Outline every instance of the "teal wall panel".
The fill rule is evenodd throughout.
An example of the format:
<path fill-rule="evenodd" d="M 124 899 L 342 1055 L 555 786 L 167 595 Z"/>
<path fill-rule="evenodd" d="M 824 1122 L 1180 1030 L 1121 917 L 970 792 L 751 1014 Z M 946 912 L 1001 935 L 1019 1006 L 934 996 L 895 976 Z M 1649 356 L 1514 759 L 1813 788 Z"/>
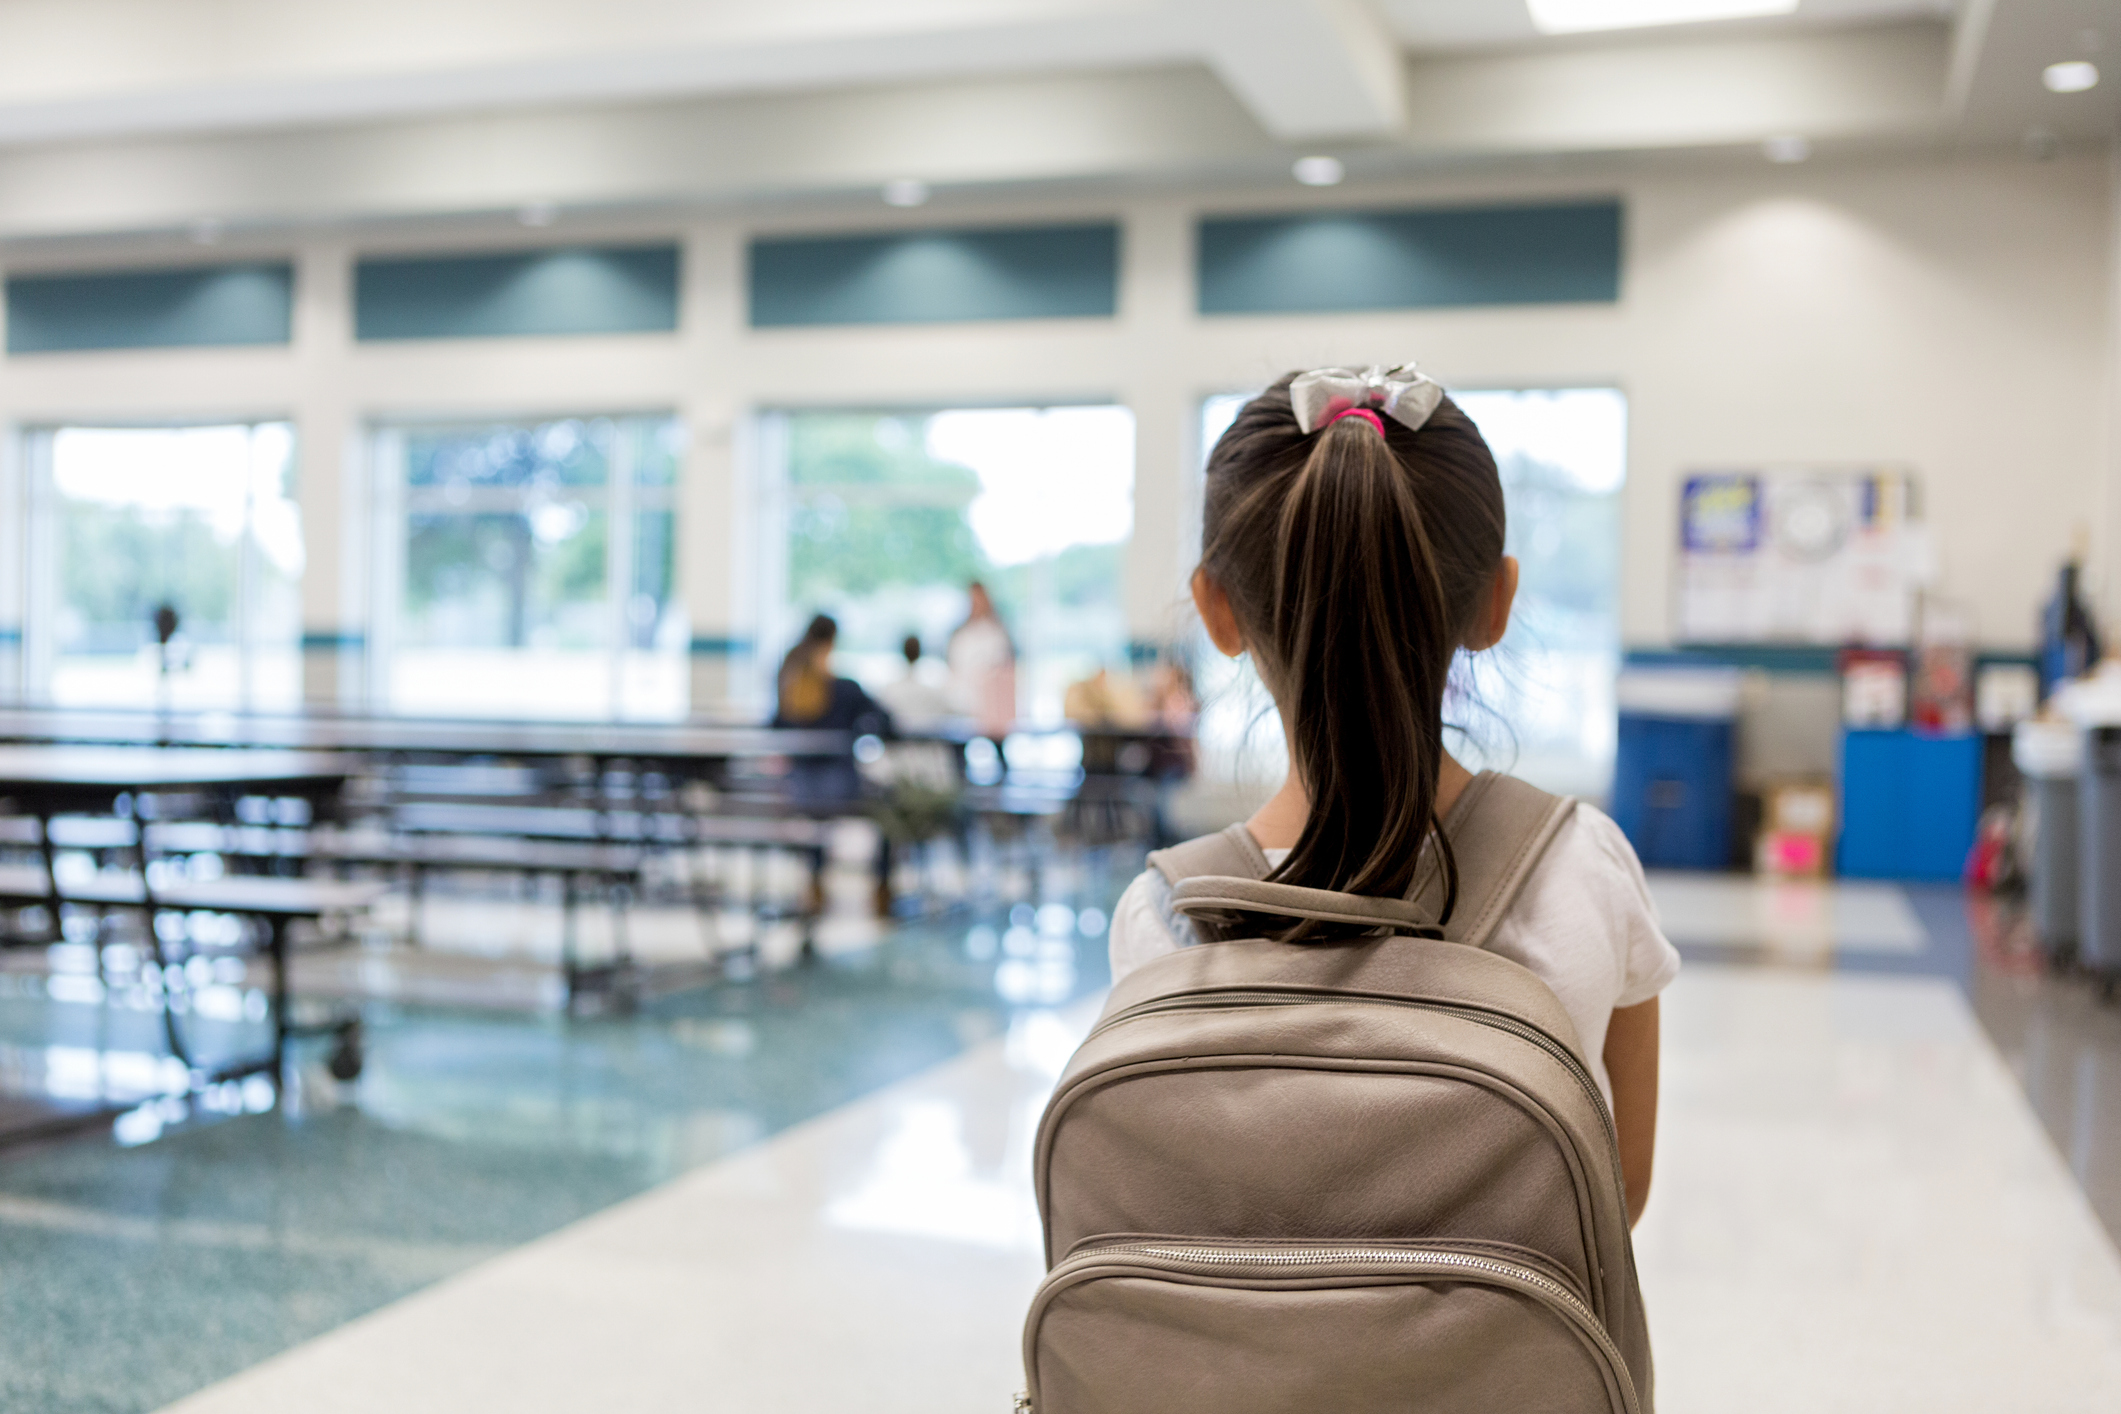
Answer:
<path fill-rule="evenodd" d="M 1120 234 L 1114 222 L 1083 225 L 955 230 L 754 240 L 750 248 L 750 321 L 754 327 L 921 323 L 1050 318 L 1108 318 L 1116 314 Z"/>
<path fill-rule="evenodd" d="M 255 263 L 199 267 L 14 276 L 6 280 L 7 350 L 10 354 L 110 349 L 287 344 L 291 338 L 293 272 L 288 263 Z"/>
<path fill-rule="evenodd" d="M 1198 230 L 1198 308 L 1202 314 L 1324 313 L 1435 307 L 1616 301 L 1620 286 L 1622 209 L 1618 201 L 1204 218 Z"/>
<path fill-rule="evenodd" d="M 515 337 L 675 331 L 677 326 L 679 261 L 676 245 L 605 247 L 445 256 L 371 258 L 358 261 L 355 274 L 355 327 L 359 340 Z"/>

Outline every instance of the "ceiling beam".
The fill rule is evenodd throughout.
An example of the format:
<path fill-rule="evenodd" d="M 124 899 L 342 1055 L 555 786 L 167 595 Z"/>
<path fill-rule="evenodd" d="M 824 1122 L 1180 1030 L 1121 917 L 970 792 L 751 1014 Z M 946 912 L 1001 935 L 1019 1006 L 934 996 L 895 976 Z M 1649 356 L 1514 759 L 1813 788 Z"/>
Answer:
<path fill-rule="evenodd" d="M 1672 149 L 1752 143 L 1785 134 L 1823 140 L 1914 137 L 1942 133 L 1949 35 L 1942 23 L 1921 22 L 1876 28 L 1773 35 L 1657 39 L 1638 43 L 1524 50 L 1412 61 L 1410 143 L 1418 151 L 1441 153 L 1546 153 Z"/>
<path fill-rule="evenodd" d="M 1269 132 L 1287 141 L 1395 134 L 1404 128 L 1407 113 L 1406 72 L 1399 41 L 1366 0 L 1204 0 L 1191 6 L 1210 65 Z"/>

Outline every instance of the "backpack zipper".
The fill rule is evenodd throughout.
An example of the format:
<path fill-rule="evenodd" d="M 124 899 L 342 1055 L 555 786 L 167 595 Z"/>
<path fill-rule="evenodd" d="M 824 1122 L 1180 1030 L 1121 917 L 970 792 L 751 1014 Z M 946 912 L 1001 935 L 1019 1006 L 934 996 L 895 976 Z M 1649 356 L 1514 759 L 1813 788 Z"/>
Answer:
<path fill-rule="evenodd" d="M 1404 1007 L 1453 1015 L 1508 1033 L 1537 1046 L 1566 1068 L 1592 1101 L 1608 1139 L 1617 1174 L 1619 1170 L 1617 1135 L 1608 1105 L 1588 1069 L 1571 1049 L 1537 1027 L 1478 1008 L 1431 1001 L 1383 997 L 1359 993 L 1329 994 L 1253 989 L 1148 1001 L 1132 1006 L 1098 1023 L 1084 1043 L 1109 1028 L 1125 1021 L 1163 1012 L 1209 1009 L 1221 1005 L 1297 1005 L 1309 1003 L 1353 1003 Z"/>
<path fill-rule="evenodd" d="M 1177 1243 L 1123 1243 L 1080 1249 L 1050 1271 L 1044 1285 L 1050 1287 L 1068 1272 L 1118 1257 L 1163 1271 L 1190 1271 L 1250 1267 L 1287 1268 L 1338 1265 L 1412 1268 L 1476 1273 L 1502 1285 L 1526 1289 L 1568 1318 L 1599 1352 L 1615 1376 L 1625 1414 L 1637 1414 L 1638 1403 L 1626 1362 L 1601 1321 L 1575 1292 L 1529 1266 L 1444 1248 L 1319 1245 L 1278 1251 Z M 1028 1414 L 1034 1406 L 1027 1392 L 1017 1395 L 1016 1414 Z"/>

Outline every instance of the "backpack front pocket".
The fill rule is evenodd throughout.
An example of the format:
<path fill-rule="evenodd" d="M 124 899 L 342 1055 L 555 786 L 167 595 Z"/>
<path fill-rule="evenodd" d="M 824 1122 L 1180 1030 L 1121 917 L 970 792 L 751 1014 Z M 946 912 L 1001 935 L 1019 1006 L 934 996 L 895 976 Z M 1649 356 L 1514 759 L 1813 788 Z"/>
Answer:
<path fill-rule="evenodd" d="M 1533 1265 L 1496 1254 L 1422 1243 L 1256 1243 L 1124 1239 L 1079 1248 L 1050 1272 L 1034 1299 L 1024 1335 L 1029 1406 L 1040 1414 L 1282 1414 L 1295 1409 L 1339 1414 L 1482 1414 L 1519 1409 L 1555 1414 L 1637 1414 L 1637 1400 L 1620 1354 L 1595 1316 L 1571 1288 Z"/>

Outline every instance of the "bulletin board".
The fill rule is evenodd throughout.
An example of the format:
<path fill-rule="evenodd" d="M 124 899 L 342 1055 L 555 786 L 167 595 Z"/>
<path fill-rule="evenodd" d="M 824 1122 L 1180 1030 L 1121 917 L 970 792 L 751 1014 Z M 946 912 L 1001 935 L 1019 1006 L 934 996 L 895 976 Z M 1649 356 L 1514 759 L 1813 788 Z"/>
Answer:
<path fill-rule="evenodd" d="M 1676 635 L 1681 643 L 1905 646 L 1913 640 L 1919 592 L 1932 576 L 1932 558 L 1913 474 L 1898 468 L 1779 467 L 1689 474 L 1682 480 Z"/>

